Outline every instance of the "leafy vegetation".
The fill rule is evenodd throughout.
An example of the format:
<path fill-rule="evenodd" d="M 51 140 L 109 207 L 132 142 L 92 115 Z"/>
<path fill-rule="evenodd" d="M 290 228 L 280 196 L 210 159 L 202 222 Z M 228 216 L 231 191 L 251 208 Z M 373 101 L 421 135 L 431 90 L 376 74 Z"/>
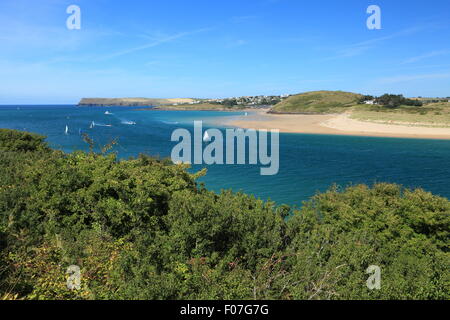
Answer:
<path fill-rule="evenodd" d="M 423 105 L 422 101 L 415 99 L 408 99 L 401 95 L 385 94 L 379 97 L 367 96 L 363 96 L 359 99 L 359 103 L 363 104 L 364 102 L 369 100 L 373 100 L 375 104 L 383 106 L 389 108 L 397 108 L 401 106 L 408 106 L 419 107 Z"/>
<path fill-rule="evenodd" d="M 271 112 L 274 113 L 325 113 L 342 112 L 346 109 L 357 104 L 361 97 L 361 95 L 353 93 L 340 91 L 313 91 L 291 96 L 274 106 Z"/>
<path fill-rule="evenodd" d="M 196 184 L 196 178 L 205 173 L 189 174 L 185 167 L 145 156 L 119 161 L 115 155 L 78 152 L 67 154 L 49 149 L 41 136 L 9 130 L 0 130 L 0 296 L 4 299 L 450 299 L 449 251 L 450 201 L 421 190 L 407 190 L 393 184 L 378 184 L 370 188 L 363 185 L 353 186 L 343 190 L 333 186 L 328 192 L 316 195 L 299 210 L 262 201 L 241 193 L 226 191 L 216 194 Z M 364 272 L 369 265 L 379 265 L 382 271 L 381 290 L 370 290 L 365 286 L 368 275 Z M 66 270 L 71 264 L 81 267 L 81 289 L 68 291 Z"/>
<path fill-rule="evenodd" d="M 378 105 L 359 105 L 352 108 L 352 113 L 351 117 L 358 120 L 380 122 L 384 123 L 413 124 L 416 126 L 439 127 L 446 127 L 450 126 L 450 103 L 442 102 L 436 103 L 426 104 L 420 107 L 406 106 L 401 106 L 397 108 L 390 108 Z"/>

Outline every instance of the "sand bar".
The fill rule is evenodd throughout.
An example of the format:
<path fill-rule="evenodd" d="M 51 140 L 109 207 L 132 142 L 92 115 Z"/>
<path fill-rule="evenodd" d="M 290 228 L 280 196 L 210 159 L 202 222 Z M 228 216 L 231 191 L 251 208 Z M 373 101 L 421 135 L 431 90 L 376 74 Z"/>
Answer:
<path fill-rule="evenodd" d="M 450 128 L 427 127 L 410 125 L 403 125 L 376 123 L 357 120 L 350 118 L 350 114 L 318 115 L 299 115 L 295 114 L 289 115 L 285 114 L 279 115 L 264 113 L 268 110 L 261 110 L 250 114 L 246 117 L 234 118 L 225 124 L 242 128 L 265 129 L 279 129 L 280 132 L 291 133 L 326 134 L 362 136 L 385 137 L 417 138 L 426 139 L 450 139 Z"/>

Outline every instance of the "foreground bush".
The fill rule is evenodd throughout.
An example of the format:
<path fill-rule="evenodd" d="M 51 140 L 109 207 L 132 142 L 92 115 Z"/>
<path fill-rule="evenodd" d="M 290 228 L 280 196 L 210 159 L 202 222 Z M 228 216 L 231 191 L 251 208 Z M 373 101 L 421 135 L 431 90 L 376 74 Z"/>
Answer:
<path fill-rule="evenodd" d="M 40 136 L 14 131 L 0 130 L 0 296 L 4 298 L 26 299 L 450 299 L 449 248 L 450 201 L 420 190 L 406 190 L 397 185 L 377 184 L 371 188 L 361 185 L 339 190 L 335 186 L 325 193 L 316 195 L 299 210 L 292 210 L 286 206 L 279 207 L 244 194 L 227 191 L 217 194 L 198 186 L 195 181 L 199 175 L 188 174 L 185 167 L 143 156 L 133 159 L 120 161 L 113 155 L 78 152 L 67 154 L 49 149 Z M 366 268 L 374 264 L 381 268 L 381 290 L 368 290 Z M 67 290 L 67 268 L 70 264 L 81 267 L 81 289 Z"/>

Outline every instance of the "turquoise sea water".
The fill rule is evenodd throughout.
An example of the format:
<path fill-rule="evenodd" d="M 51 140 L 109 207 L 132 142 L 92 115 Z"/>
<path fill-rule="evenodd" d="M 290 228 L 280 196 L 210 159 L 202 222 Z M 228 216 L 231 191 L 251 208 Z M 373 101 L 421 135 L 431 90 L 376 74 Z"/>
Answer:
<path fill-rule="evenodd" d="M 231 188 L 236 191 L 241 190 L 264 199 L 270 198 L 278 203 L 297 205 L 319 191 L 324 191 L 334 183 L 344 186 L 357 183 L 394 182 L 409 187 L 421 187 L 436 194 L 450 198 L 450 140 L 431 140 L 296 134 L 280 134 L 280 170 L 276 176 L 260 176 L 260 165 L 219 165 L 207 166 L 208 174 L 200 180 L 210 189 L 217 191 Z M 192 130 L 193 120 L 203 120 L 205 129 L 223 121 L 223 117 L 243 117 L 243 112 L 225 113 L 221 112 L 189 111 L 138 111 L 134 108 L 113 107 L 109 108 L 78 108 L 74 106 L 0 106 L 0 128 L 6 128 L 30 131 L 46 135 L 51 146 L 66 151 L 80 149 L 87 150 L 87 145 L 82 141 L 80 133 L 85 132 L 102 146 L 113 139 L 119 140 L 114 150 L 123 158 L 143 153 L 167 158 L 176 142 L 170 142 L 171 133 L 177 128 L 186 128 Z M 88 128 L 93 120 L 97 125 L 92 129 Z M 67 124 L 69 130 L 68 134 L 63 133 Z M 194 166 L 192 170 L 198 170 L 203 166 Z M 113 115 L 104 115 L 107 110 Z"/>

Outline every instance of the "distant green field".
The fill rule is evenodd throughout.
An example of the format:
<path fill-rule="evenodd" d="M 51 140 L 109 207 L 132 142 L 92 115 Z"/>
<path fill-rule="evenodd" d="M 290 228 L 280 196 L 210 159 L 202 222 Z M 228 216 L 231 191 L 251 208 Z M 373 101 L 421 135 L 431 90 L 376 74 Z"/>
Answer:
<path fill-rule="evenodd" d="M 362 105 L 357 103 L 362 96 L 354 93 L 339 91 L 312 91 L 292 96 L 274 106 L 271 113 L 314 114 L 323 114 L 351 112 L 351 118 L 358 120 L 383 123 L 400 124 L 412 124 L 420 126 L 433 127 L 450 127 L 450 102 L 441 102 L 426 104 L 422 106 L 401 106 L 397 108 L 393 108 L 377 105 Z"/>
<path fill-rule="evenodd" d="M 203 111 L 209 110 L 226 111 L 239 110 L 245 108 L 242 106 L 238 105 L 231 107 L 223 106 L 225 105 L 206 103 L 200 103 L 198 104 L 187 104 L 171 105 L 167 105 L 158 107 L 158 109 L 171 110 L 195 110 L 200 111 L 205 110 Z"/>
<path fill-rule="evenodd" d="M 420 107 L 402 106 L 394 109 L 381 106 L 358 105 L 351 108 L 352 111 L 351 118 L 359 120 L 376 122 L 406 124 L 413 123 L 420 126 L 441 127 L 445 127 L 450 126 L 450 103 L 440 102 L 442 103 L 437 103 L 427 104 Z"/>
<path fill-rule="evenodd" d="M 358 103 L 361 95 L 353 93 L 340 91 L 314 91 L 300 94 L 290 97 L 274 106 L 272 110 L 273 113 L 339 113 L 343 112 L 348 108 L 353 106 Z"/>

